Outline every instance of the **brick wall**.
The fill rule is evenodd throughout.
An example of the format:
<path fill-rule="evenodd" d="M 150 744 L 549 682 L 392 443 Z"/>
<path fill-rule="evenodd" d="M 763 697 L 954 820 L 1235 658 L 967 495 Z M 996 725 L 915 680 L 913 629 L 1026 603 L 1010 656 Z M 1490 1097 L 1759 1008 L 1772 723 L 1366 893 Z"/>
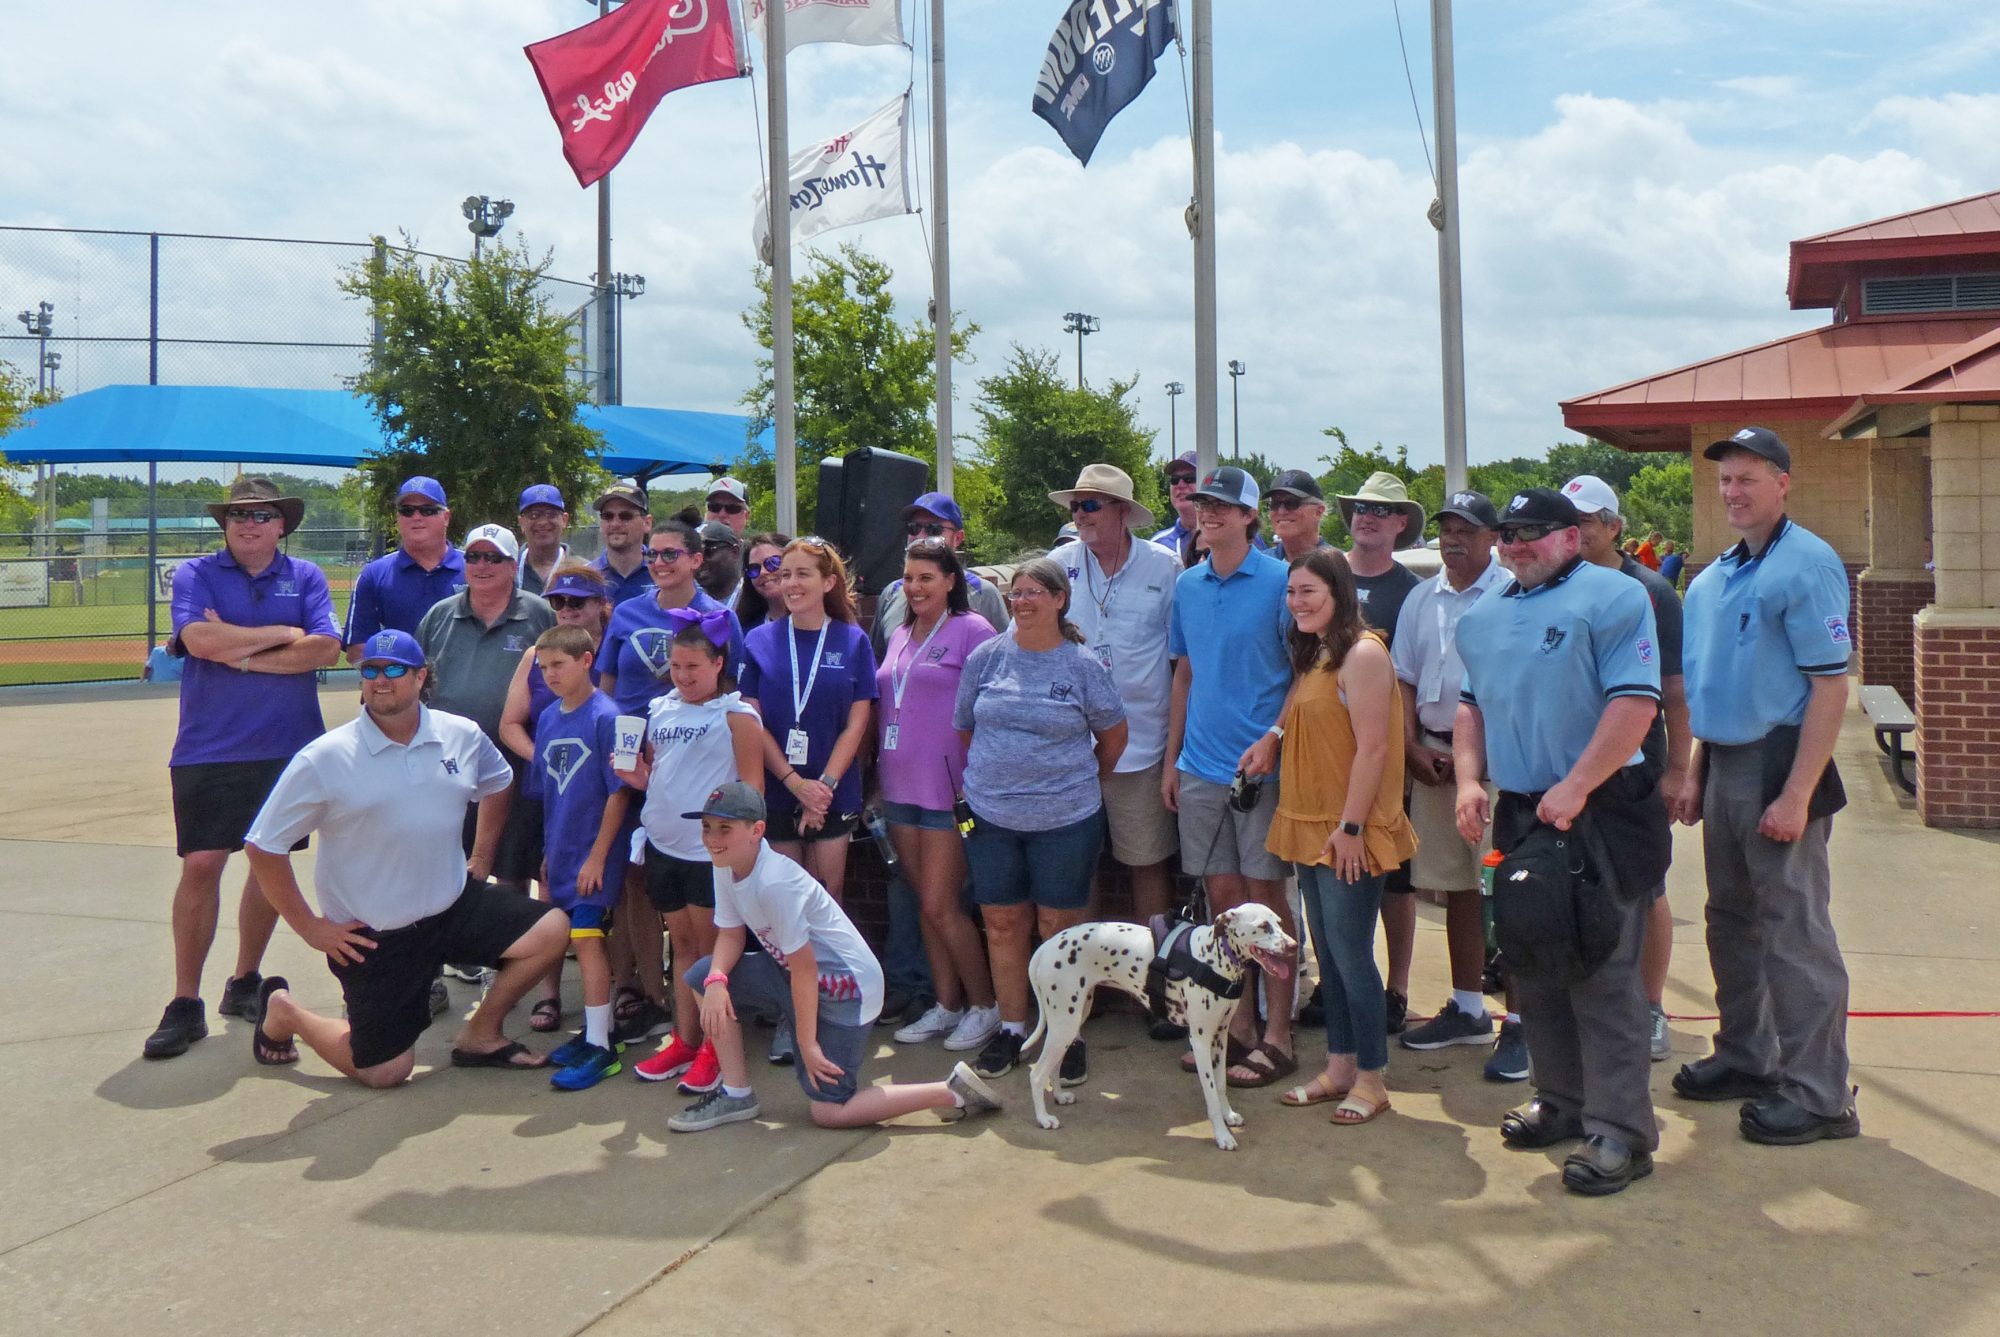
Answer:
<path fill-rule="evenodd" d="M 1917 748 L 1918 810 L 1926 826 L 2000 828 L 2000 617 L 1981 613 L 1958 614 L 1932 607 L 1916 617 L 1916 709 L 1920 722 Z"/>
<path fill-rule="evenodd" d="M 1927 576 L 1921 579 L 1881 578 L 1871 573 L 1863 576 L 1855 585 L 1853 629 L 1861 679 L 1865 684 L 1893 686 L 1914 709 L 1916 690 L 1914 616 L 1934 599 L 1934 582 Z"/>

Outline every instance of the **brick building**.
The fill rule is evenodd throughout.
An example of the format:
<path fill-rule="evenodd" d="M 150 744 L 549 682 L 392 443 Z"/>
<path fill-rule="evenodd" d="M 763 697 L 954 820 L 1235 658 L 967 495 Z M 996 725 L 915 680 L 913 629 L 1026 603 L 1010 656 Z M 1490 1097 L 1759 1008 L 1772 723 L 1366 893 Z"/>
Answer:
<path fill-rule="evenodd" d="M 1735 540 L 1722 518 L 1713 465 L 1699 456 L 1700 447 L 1752 423 L 1776 430 L 1793 449 L 1794 471 L 1788 513 L 1831 543 L 1846 563 L 1854 589 L 1853 624 L 1862 681 L 1896 686 L 1917 713 L 1917 809 L 1932 826 L 2000 827 L 2000 191 L 1793 241 L 1787 294 L 1794 310 L 1831 309 L 1833 323 L 1561 403 L 1566 426 L 1628 450 L 1693 453 L 1695 513 L 1690 568 L 1697 568 Z"/>

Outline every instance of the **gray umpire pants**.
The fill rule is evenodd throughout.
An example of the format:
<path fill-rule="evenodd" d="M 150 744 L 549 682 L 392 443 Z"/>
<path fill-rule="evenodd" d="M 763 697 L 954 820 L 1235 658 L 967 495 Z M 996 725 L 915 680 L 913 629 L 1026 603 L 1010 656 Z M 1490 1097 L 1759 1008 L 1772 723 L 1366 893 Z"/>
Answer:
<path fill-rule="evenodd" d="M 1760 746 L 1708 746 L 1709 771 L 1703 806 L 1704 853 L 1707 882 L 1706 932 L 1720 1020 L 1714 1043 L 1716 1058 L 1731 1068 L 1775 1081 L 1778 1091 L 1812 1114 L 1831 1117 L 1851 1107 L 1846 1036 L 1849 981 L 1830 917 L 1829 817 L 1809 822 L 1800 840 L 1782 844 L 1757 831 L 1764 808 Z"/>
<path fill-rule="evenodd" d="M 1639 967 L 1651 897 L 1642 892 L 1623 907 L 1621 932 L 1615 951 L 1597 970 L 1580 982 L 1570 983 L 1516 977 L 1514 981 L 1532 1064 L 1532 1080 L 1537 1095 L 1566 1115 L 1580 1113 L 1586 1135 L 1612 1136 L 1629 1150 L 1651 1152 L 1658 1147 L 1658 1129 L 1650 1094 L 1651 1015 Z"/>

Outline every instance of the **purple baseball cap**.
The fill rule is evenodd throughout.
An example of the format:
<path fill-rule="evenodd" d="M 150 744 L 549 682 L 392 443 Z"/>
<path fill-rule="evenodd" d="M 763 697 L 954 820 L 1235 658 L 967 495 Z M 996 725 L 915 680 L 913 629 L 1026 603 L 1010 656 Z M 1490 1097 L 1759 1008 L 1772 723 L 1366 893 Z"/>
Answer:
<path fill-rule="evenodd" d="M 902 517 L 906 522 L 916 512 L 925 512 L 934 515 L 959 529 L 964 529 L 964 517 L 959 507 L 949 494 L 937 490 L 919 496 L 903 511 Z"/>
<path fill-rule="evenodd" d="M 358 663 L 379 662 L 405 665 L 411 667 L 423 667 L 426 662 L 424 653 L 419 643 L 407 632 L 392 628 L 380 631 L 367 639 Z"/>
<path fill-rule="evenodd" d="M 448 506 L 445 490 L 440 482 L 434 478 L 420 475 L 405 480 L 398 490 L 397 495 L 398 502 L 407 496 L 421 496 L 426 498 L 440 506 Z"/>
<path fill-rule="evenodd" d="M 518 510 L 523 511 L 534 505 L 547 505 L 566 512 L 567 507 L 559 490 L 551 484 L 534 484 L 523 490 L 520 496 Z"/>
<path fill-rule="evenodd" d="M 555 595 L 603 599 L 610 598 L 603 583 L 573 574 L 558 576 L 546 586 L 543 592 L 544 597 Z"/>

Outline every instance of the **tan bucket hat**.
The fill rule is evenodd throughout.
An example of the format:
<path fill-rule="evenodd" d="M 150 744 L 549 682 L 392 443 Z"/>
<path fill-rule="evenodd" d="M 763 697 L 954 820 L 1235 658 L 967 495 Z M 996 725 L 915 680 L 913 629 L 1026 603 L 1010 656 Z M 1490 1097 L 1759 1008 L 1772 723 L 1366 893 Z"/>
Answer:
<path fill-rule="evenodd" d="M 1122 470 L 1108 464 L 1092 464 L 1084 467 L 1072 489 L 1048 493 L 1052 502 L 1067 512 L 1071 502 L 1081 494 L 1094 494 L 1125 502 L 1129 508 L 1127 526 L 1133 529 L 1150 529 L 1157 522 L 1151 510 L 1134 499 L 1132 478 Z"/>
<path fill-rule="evenodd" d="M 1395 546 L 1398 550 L 1421 544 L 1428 517 L 1422 505 L 1410 499 L 1406 485 L 1400 477 L 1385 471 L 1377 471 L 1371 475 L 1356 494 L 1337 496 L 1341 517 L 1351 530 L 1355 502 L 1361 501 L 1392 504 L 1403 510 L 1411 519 Z"/>
<path fill-rule="evenodd" d="M 302 522 L 305 506 L 302 498 L 282 496 L 274 483 L 262 476 L 241 476 L 233 482 L 225 501 L 206 504 L 207 510 L 218 525 L 226 525 L 226 512 L 233 507 L 256 508 L 260 503 L 276 510 L 283 519 L 283 535 L 289 535 Z"/>

